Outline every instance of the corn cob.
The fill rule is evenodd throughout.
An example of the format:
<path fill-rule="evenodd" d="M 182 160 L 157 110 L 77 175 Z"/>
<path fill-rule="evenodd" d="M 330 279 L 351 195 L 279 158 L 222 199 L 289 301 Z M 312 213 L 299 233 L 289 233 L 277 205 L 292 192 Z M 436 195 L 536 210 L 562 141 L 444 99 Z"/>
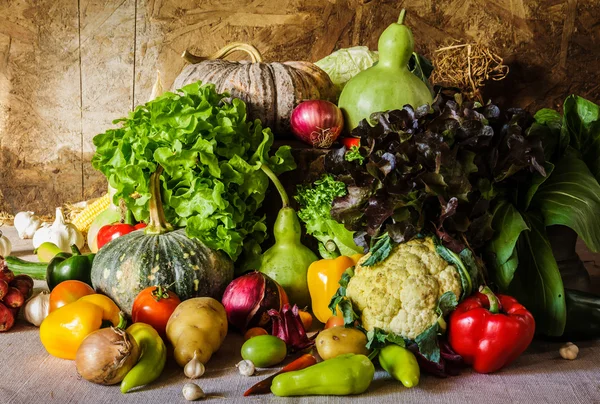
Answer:
<path fill-rule="evenodd" d="M 75 217 L 72 222 L 77 228 L 77 229 L 83 233 L 87 233 L 92 223 L 98 214 L 104 211 L 110 206 L 111 202 L 110 198 L 108 193 L 107 193 L 90 204 Z"/>

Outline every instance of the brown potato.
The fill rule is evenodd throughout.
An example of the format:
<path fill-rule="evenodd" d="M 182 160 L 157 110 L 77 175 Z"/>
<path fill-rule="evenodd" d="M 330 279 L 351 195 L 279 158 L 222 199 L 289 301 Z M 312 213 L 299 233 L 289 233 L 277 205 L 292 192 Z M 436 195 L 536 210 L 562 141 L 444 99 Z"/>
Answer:
<path fill-rule="evenodd" d="M 321 331 L 317 337 L 316 342 L 317 351 L 323 360 L 330 359 L 342 354 L 352 353 L 357 354 L 369 355 L 369 351 L 365 346 L 367 342 L 367 338 L 365 334 L 359 330 L 353 328 L 337 327 L 333 327 Z"/>
<path fill-rule="evenodd" d="M 219 349 L 227 334 L 228 325 L 225 309 L 217 300 L 207 297 L 200 297 L 187 300 L 179 304 L 169 319 L 166 328 L 167 337 L 174 347 L 174 354 L 176 362 L 183 368 L 193 357 L 196 351 L 198 360 L 204 364 L 209 361 L 213 353 Z"/>

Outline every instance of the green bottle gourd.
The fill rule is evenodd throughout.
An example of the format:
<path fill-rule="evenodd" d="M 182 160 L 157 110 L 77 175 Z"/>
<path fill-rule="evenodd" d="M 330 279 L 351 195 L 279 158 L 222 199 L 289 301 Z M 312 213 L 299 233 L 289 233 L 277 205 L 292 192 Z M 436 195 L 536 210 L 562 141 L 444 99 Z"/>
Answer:
<path fill-rule="evenodd" d="M 259 271 L 270 277 L 282 286 L 288 296 L 290 304 L 297 304 L 301 309 L 310 306 L 310 297 L 307 280 L 307 273 L 309 265 L 318 259 L 312 251 L 301 243 L 301 226 L 295 210 L 289 206 L 289 198 L 275 174 L 267 167 L 263 165 L 261 168 L 274 184 L 279 192 L 282 200 L 283 206 L 278 213 L 273 230 L 275 244 L 263 254 Z"/>
<path fill-rule="evenodd" d="M 375 65 L 361 72 L 348 81 L 341 94 L 338 105 L 344 114 L 346 127 L 350 130 L 354 129 L 362 119 L 369 119 L 372 113 L 397 109 L 401 109 L 405 105 L 409 103 L 414 109 L 426 104 L 431 105 L 433 101 L 431 93 L 427 86 L 409 70 L 408 65 L 409 60 L 414 50 L 414 40 L 411 30 L 404 24 L 405 10 L 403 9 L 400 14 L 398 22 L 390 25 L 381 35 L 378 42 L 379 60 Z"/>

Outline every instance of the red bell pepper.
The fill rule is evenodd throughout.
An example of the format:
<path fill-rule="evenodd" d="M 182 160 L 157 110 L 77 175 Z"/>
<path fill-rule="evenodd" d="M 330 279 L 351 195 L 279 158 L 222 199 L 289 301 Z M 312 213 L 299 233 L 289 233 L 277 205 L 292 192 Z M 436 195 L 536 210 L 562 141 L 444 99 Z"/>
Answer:
<path fill-rule="evenodd" d="M 474 370 L 480 373 L 489 373 L 494 372 L 509 364 L 525 351 L 532 341 L 535 330 L 535 322 L 531 313 L 513 297 L 499 294 L 495 295 L 488 287 L 484 287 L 477 293 L 467 298 L 457 306 L 450 316 L 448 330 L 448 340 L 453 350 L 464 358 L 465 363 L 472 365 Z"/>
<path fill-rule="evenodd" d="M 139 229 L 146 227 L 146 223 L 139 223 L 135 225 L 128 224 L 124 223 L 113 223 L 115 224 L 106 225 L 100 228 L 97 235 L 97 243 L 98 249 L 100 248 L 110 241 L 114 239 Z"/>

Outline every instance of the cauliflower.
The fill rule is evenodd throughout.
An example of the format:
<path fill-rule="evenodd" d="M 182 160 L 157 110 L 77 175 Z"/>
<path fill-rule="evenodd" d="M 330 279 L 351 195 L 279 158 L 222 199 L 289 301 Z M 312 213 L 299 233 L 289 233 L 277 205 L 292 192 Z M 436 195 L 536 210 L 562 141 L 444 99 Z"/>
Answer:
<path fill-rule="evenodd" d="M 350 300 L 354 308 L 360 315 L 362 325 L 368 332 L 378 327 L 388 333 L 394 333 L 413 340 L 436 322 L 439 316 L 436 311 L 439 298 L 446 292 L 452 291 L 458 300 L 462 293 L 461 279 L 457 268 L 446 261 L 436 253 L 436 248 L 432 238 L 428 237 L 396 245 L 385 260 L 369 267 L 360 265 L 371 255 L 369 253 L 359 261 L 346 289 L 346 295 Z"/>

